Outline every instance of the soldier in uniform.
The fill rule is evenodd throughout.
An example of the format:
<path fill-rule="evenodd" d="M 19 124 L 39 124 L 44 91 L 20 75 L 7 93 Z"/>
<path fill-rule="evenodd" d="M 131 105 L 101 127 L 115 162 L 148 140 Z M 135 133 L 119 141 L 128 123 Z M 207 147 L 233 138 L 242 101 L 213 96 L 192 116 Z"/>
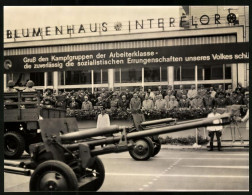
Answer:
<path fill-rule="evenodd" d="M 34 86 L 34 82 L 32 80 L 28 80 L 26 86 L 26 88 L 22 91 L 26 92 L 37 91 L 32 87 Z"/>
<path fill-rule="evenodd" d="M 231 105 L 236 104 L 240 105 L 241 103 L 242 105 L 242 100 L 241 96 L 238 96 L 238 94 L 235 90 L 232 94 L 232 96 L 230 98 Z"/>
<path fill-rule="evenodd" d="M 179 100 L 179 107 L 182 108 L 189 108 L 190 106 L 190 100 L 186 98 L 188 97 L 186 95 L 182 95 L 182 99 Z"/>
<path fill-rule="evenodd" d="M 81 109 L 87 111 L 91 111 L 93 107 L 91 102 L 88 100 L 88 96 L 85 96 L 84 99 L 84 101 L 83 101 Z"/>
<path fill-rule="evenodd" d="M 138 95 L 135 93 L 133 96 L 133 97 L 130 102 L 130 108 L 133 112 L 138 111 L 141 109 L 141 101 L 139 97 L 138 99 Z"/>
<path fill-rule="evenodd" d="M 120 99 L 118 103 L 119 107 L 120 108 L 124 111 L 126 111 L 129 107 L 129 101 L 126 96 L 127 95 L 122 95 L 121 101 Z"/>
<path fill-rule="evenodd" d="M 204 87 L 204 85 L 201 85 L 199 90 L 198 91 L 198 95 L 202 98 L 205 96 L 207 91 Z"/>
<path fill-rule="evenodd" d="M 117 93 L 114 92 L 112 95 L 112 99 L 110 101 L 111 110 L 116 110 L 118 108 L 118 104 L 119 100 L 117 97 Z"/>
<path fill-rule="evenodd" d="M 155 108 L 158 110 L 165 110 L 167 108 L 167 104 L 166 100 L 163 99 L 161 93 L 160 95 L 159 93 L 158 98 L 155 102 Z"/>
<path fill-rule="evenodd" d="M 147 95 L 145 95 L 145 99 L 142 104 L 142 109 L 146 110 L 150 110 L 154 109 L 154 104 L 152 99 L 151 101 L 151 98 Z"/>
<path fill-rule="evenodd" d="M 228 90 L 227 88 L 226 93 L 232 94 L 233 90 L 232 89 L 232 85 L 228 85 Z"/>
<path fill-rule="evenodd" d="M 169 103 L 168 101 L 167 109 L 171 110 L 178 107 L 178 102 L 175 98 L 175 96 L 171 96 Z"/>
<path fill-rule="evenodd" d="M 5 92 L 17 92 L 16 88 L 15 90 L 14 88 L 15 84 L 13 80 L 9 80 L 7 86 L 8 87 Z"/>
<path fill-rule="evenodd" d="M 189 90 L 188 91 L 187 96 L 190 100 L 194 99 L 197 95 L 197 90 L 195 89 L 195 85 L 191 85 L 191 89 Z"/>
<path fill-rule="evenodd" d="M 176 93 L 176 97 L 178 100 L 182 99 L 183 94 L 184 95 L 187 95 L 187 91 L 184 89 L 183 85 L 180 85 L 180 89 L 179 90 L 178 89 Z"/>
<path fill-rule="evenodd" d="M 196 97 L 191 101 L 191 107 L 195 109 L 199 109 L 204 107 L 203 103 L 202 98 L 199 98 L 199 95 L 194 96 Z"/>
<path fill-rule="evenodd" d="M 71 103 L 69 105 L 70 109 L 79 109 L 79 105 L 78 102 L 76 102 L 74 97 L 71 98 Z"/>
<path fill-rule="evenodd" d="M 215 98 L 211 97 L 211 92 L 209 89 L 206 93 L 206 95 L 207 96 L 203 97 L 203 104 L 206 109 L 212 109 L 214 105 L 214 99 Z"/>
<path fill-rule="evenodd" d="M 210 87 L 211 97 L 214 98 L 216 97 L 216 92 L 213 87 Z"/>
<path fill-rule="evenodd" d="M 219 97 L 215 99 L 215 106 L 218 108 L 224 108 L 228 105 L 227 101 L 225 97 L 225 94 L 223 92 L 219 92 L 218 96 Z"/>

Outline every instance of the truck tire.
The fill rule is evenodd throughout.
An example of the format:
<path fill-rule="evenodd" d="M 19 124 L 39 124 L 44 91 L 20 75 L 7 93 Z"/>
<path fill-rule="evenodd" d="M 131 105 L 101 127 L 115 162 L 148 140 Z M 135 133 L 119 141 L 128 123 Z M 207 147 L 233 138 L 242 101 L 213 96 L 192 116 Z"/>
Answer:
<path fill-rule="evenodd" d="M 135 143 L 135 145 L 129 152 L 132 158 L 136 160 L 141 161 L 147 160 L 151 157 L 153 156 L 154 150 L 154 145 L 152 141 L 149 137 L 144 137 L 146 138 L 142 138 L 134 140 L 133 140 Z"/>
<path fill-rule="evenodd" d="M 9 131 L 4 134 L 4 157 L 8 159 L 17 159 L 21 157 L 24 151 L 25 147 L 25 142 L 24 138 L 19 132 L 13 131 Z"/>
<path fill-rule="evenodd" d="M 29 187 L 31 192 L 32 191 L 77 191 L 78 189 L 78 181 L 76 176 L 73 170 L 66 164 L 60 161 L 54 160 L 50 160 L 42 163 L 36 168 L 31 177 Z"/>
<path fill-rule="evenodd" d="M 92 166 L 88 167 L 89 171 L 86 171 L 86 177 L 84 178 L 92 177 L 96 177 L 97 179 L 92 182 L 80 187 L 79 186 L 79 191 L 95 191 L 99 190 L 103 183 L 105 178 L 105 169 L 103 164 L 100 158 L 99 157 L 95 157 L 94 162 Z"/>

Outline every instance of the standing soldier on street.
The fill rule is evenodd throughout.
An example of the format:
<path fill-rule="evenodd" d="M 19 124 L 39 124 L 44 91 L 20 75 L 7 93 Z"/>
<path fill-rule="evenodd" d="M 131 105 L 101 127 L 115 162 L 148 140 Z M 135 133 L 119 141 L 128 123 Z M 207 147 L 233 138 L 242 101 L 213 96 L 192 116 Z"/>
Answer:
<path fill-rule="evenodd" d="M 220 138 L 222 134 L 222 126 L 217 124 L 221 123 L 220 122 L 218 118 L 217 120 L 214 120 L 213 123 L 217 125 L 215 126 L 208 126 L 207 129 L 209 132 L 209 134 L 208 134 L 210 138 L 210 147 L 209 151 L 213 151 L 213 144 L 214 134 L 216 135 L 218 148 L 219 151 L 222 151 L 221 146 L 221 140 Z M 221 114 L 217 113 L 217 110 L 215 106 L 212 111 L 213 112 L 208 114 L 208 118 L 209 118 L 217 116 L 218 116 Z"/>

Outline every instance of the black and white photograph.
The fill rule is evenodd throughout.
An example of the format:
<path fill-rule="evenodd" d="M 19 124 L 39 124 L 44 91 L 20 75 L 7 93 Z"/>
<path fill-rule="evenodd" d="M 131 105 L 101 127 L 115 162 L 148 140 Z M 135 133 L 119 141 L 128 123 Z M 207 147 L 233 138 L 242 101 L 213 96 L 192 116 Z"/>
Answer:
<path fill-rule="evenodd" d="M 249 5 L 220 5 L 106 6 L 3 6 L 3 114 L 4 192 L 39 192 L 43 191 L 106 192 L 249 192 L 249 24 Z"/>

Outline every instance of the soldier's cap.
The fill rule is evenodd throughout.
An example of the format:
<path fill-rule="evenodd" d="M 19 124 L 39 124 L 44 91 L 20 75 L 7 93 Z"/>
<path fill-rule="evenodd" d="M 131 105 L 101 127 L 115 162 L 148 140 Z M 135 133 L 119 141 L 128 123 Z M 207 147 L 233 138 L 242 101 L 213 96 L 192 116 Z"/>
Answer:
<path fill-rule="evenodd" d="M 14 87 L 15 84 L 13 80 L 9 80 L 8 83 L 8 85 L 6 86 L 10 87 Z"/>

